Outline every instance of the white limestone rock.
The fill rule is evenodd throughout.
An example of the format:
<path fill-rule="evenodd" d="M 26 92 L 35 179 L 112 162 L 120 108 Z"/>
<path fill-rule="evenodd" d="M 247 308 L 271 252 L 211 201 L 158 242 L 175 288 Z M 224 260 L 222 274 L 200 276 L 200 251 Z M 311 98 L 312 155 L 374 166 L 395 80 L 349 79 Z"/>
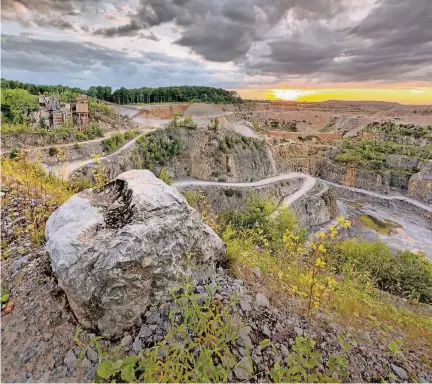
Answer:
<path fill-rule="evenodd" d="M 52 266 L 60 285 L 67 295 L 71 307 L 80 323 L 87 328 L 96 329 L 106 337 L 120 336 L 123 331 L 131 327 L 152 301 L 163 298 L 177 282 L 179 277 L 188 272 L 195 278 L 212 274 L 219 263 L 225 262 L 226 254 L 224 244 L 211 228 L 203 223 L 199 215 L 174 188 L 167 185 L 146 170 L 132 170 L 122 174 L 99 190 L 87 190 L 74 196 L 53 213 L 46 225 L 47 249 L 50 255 Z M 187 255 L 191 256 L 187 263 Z"/>

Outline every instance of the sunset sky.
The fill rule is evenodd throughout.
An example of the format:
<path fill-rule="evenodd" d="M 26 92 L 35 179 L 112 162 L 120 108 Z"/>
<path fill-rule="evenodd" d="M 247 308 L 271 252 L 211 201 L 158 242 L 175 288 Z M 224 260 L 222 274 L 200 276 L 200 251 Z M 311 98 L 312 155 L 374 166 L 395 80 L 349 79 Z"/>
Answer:
<path fill-rule="evenodd" d="M 87 89 L 90 85 L 107 85 L 117 88 L 123 86 L 128 88 L 179 85 L 205 85 L 237 90 L 243 98 L 318 101 L 330 99 L 359 100 L 380 100 L 416 104 L 432 104 L 432 0 L 426 0 L 221 0 L 2 0 L 2 77 L 41 84 L 63 84 Z"/>

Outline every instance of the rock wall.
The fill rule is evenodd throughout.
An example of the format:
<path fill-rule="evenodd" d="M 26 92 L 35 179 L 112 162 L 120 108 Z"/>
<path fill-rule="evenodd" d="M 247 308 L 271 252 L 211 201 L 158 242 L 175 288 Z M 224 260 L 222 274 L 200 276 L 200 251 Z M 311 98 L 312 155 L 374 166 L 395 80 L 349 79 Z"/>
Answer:
<path fill-rule="evenodd" d="M 396 189 L 400 191 L 407 191 L 410 178 L 409 174 L 400 173 L 396 171 L 392 172 L 374 172 L 367 170 L 348 167 L 326 161 L 318 174 L 322 179 L 348 186 L 384 193 L 388 193 L 392 189 Z"/>
<path fill-rule="evenodd" d="M 336 202 L 336 198 L 333 189 L 324 183 L 319 181 L 316 184 L 313 189 L 293 203 L 292 207 L 301 225 L 307 228 L 310 228 L 324 224 L 335 218 L 339 213 Z"/>
<path fill-rule="evenodd" d="M 420 162 L 420 159 L 419 159 L 404 155 L 391 154 L 387 154 L 385 158 L 386 166 L 389 168 L 405 171 L 410 171 L 417 170 L 419 166 Z"/>
<path fill-rule="evenodd" d="M 415 198 L 424 202 L 432 206 L 432 161 L 429 161 L 420 171 L 412 176 L 409 182 L 408 191 L 409 196 Z"/>
<path fill-rule="evenodd" d="M 270 147 L 261 139 L 247 138 L 222 127 L 217 130 L 209 129 L 205 124 L 194 129 L 181 127 L 155 131 L 150 135 L 165 135 L 179 139 L 181 149 L 179 153 L 163 165 L 171 176 L 177 178 L 189 177 L 203 180 L 245 182 L 260 180 L 274 174 L 275 170 Z M 132 169 L 143 168 L 147 166 L 136 150 L 136 143 L 126 149 L 115 154 L 107 159 L 103 159 L 97 167 L 103 167 L 111 180 L 122 172 Z M 90 176 L 95 165 L 93 164 L 83 167 L 73 173 L 77 176 Z M 225 153 L 221 148 L 221 144 L 228 137 L 233 144 L 229 147 L 225 147 Z M 156 165 L 154 171 L 157 172 L 161 165 Z"/>
<path fill-rule="evenodd" d="M 322 144 L 302 143 L 294 142 L 296 143 L 278 143 L 276 142 L 274 146 L 275 159 L 277 164 L 278 172 L 288 172 L 292 171 L 297 172 L 307 173 L 313 176 L 318 175 L 325 162 L 329 151 L 331 151 L 331 147 Z"/>

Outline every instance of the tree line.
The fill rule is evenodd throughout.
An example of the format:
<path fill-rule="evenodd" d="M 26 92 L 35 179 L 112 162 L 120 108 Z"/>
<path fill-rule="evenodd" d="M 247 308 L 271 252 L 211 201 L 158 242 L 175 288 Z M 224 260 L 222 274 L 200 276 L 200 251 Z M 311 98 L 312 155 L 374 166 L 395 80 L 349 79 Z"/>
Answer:
<path fill-rule="evenodd" d="M 179 102 L 199 102 L 222 103 L 237 103 L 243 101 L 235 91 L 230 91 L 220 88 L 197 86 L 183 86 L 161 87 L 152 88 L 146 87 L 132 89 L 128 89 L 123 87 L 114 91 L 108 86 L 91 86 L 88 90 L 60 85 L 39 85 L 28 83 L 24 83 L 14 80 L 8 80 L 1 78 L 1 89 L 23 89 L 34 95 L 43 94 L 55 94 L 59 95 L 63 101 L 74 101 L 77 94 L 85 94 L 98 99 L 121 104 L 144 103 Z"/>

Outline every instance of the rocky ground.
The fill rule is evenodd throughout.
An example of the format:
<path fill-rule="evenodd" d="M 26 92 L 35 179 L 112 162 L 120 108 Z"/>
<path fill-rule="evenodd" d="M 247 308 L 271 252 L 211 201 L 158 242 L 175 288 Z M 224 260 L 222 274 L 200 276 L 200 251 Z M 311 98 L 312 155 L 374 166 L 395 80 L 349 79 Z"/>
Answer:
<path fill-rule="evenodd" d="M 312 336 L 316 341 L 316 348 L 324 355 L 318 366 L 318 371 L 327 372 L 329 356 L 341 350 L 337 335 L 341 334 L 352 343 L 347 357 L 349 361 L 349 382 L 390 380 L 399 382 L 412 381 L 431 382 L 432 372 L 425 368 L 421 349 L 408 351 L 403 355 L 393 354 L 381 343 L 374 329 L 359 330 L 341 325 L 325 313 L 320 313 L 315 317 L 308 319 L 299 313 L 299 303 L 294 300 L 281 304 L 274 300 L 269 301 L 265 288 L 261 283 L 261 272 L 256 269 L 248 282 L 237 280 L 226 270 L 219 268 L 216 274 L 206 280 L 198 281 L 194 291 L 203 298 L 211 294 L 215 300 L 225 305 L 235 297 L 234 315 L 242 324 L 238 340 L 232 346 L 232 351 L 240 363 L 234 368 L 230 381 L 269 381 L 267 373 L 275 361 L 287 362 L 296 338 L 300 336 Z M 53 275 L 48 255 L 42 247 L 30 247 L 24 258 L 13 251 L 10 257 L 2 262 L 2 287 L 10 293 L 10 301 L 14 304 L 12 312 L 2 312 L 2 382 L 90 382 L 95 380 L 95 374 L 100 358 L 90 341 L 95 335 L 87 331 L 81 333 L 77 342 L 75 335 L 78 325 L 65 296 Z M 103 350 L 111 350 L 120 345 L 124 354 L 136 353 L 143 348 L 150 347 L 162 339 L 169 325 L 169 313 L 178 309 L 172 300 L 161 302 L 153 302 L 133 328 L 115 341 L 101 341 Z M 6 205 L 12 209 L 6 213 L 17 212 L 16 217 L 21 220 L 20 201 L 12 196 Z M 2 236 L 9 236 L 11 220 L 2 220 Z M 262 349 L 259 344 L 265 339 L 269 339 L 274 347 Z M 19 243 L 29 242 L 24 232 L 14 240 Z"/>

